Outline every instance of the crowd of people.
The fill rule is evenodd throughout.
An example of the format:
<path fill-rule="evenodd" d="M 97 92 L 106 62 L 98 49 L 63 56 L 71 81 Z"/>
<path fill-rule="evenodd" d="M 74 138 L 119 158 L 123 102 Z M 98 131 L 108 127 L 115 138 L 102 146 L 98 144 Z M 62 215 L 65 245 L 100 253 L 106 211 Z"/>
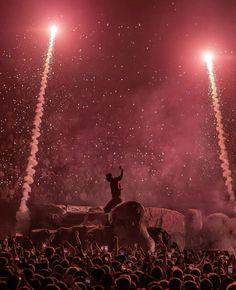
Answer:
<path fill-rule="evenodd" d="M 72 246 L 66 239 L 56 246 L 51 246 L 49 240 L 43 241 L 40 247 L 36 248 L 32 242 L 27 243 L 27 247 L 23 247 L 19 237 L 11 238 L 7 238 L 1 242 L 0 261 L 0 289 L 19 289 L 23 290 L 32 289 L 60 289 L 64 290 L 69 289 L 82 289 L 107 290 L 116 289 L 125 290 L 142 289 L 160 290 L 164 289 L 175 290 L 232 290 L 236 289 L 236 284 L 234 281 L 236 277 L 236 261 L 235 257 L 227 252 L 207 252 L 188 250 L 181 252 L 175 248 L 168 248 L 160 237 L 160 241 L 156 246 L 155 252 L 151 253 L 145 253 L 137 243 L 131 248 L 119 248 L 119 242 L 117 237 L 115 237 L 113 249 L 109 249 L 106 245 L 100 246 L 94 241 L 87 241 L 81 245 L 80 237 L 76 234 L 77 246 Z"/>

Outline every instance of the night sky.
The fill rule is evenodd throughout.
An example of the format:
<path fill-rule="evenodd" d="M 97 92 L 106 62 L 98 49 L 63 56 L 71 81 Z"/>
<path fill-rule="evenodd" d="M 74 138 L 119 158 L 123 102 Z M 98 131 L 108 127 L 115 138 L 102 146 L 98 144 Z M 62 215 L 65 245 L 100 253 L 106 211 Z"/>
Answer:
<path fill-rule="evenodd" d="M 105 173 L 119 174 L 118 166 L 122 165 L 125 170 L 122 186 L 124 200 L 136 199 L 146 205 L 174 207 L 197 207 L 204 208 L 217 207 L 227 196 L 220 166 L 218 145 L 207 73 L 201 54 L 208 49 L 214 51 L 216 77 L 219 91 L 227 146 L 233 178 L 236 179 L 236 113 L 235 86 L 236 64 L 236 0 L 183 0 L 179 1 L 159 0 L 73 0 L 55 1 L 35 0 L 1 1 L 0 9 L 0 195 L 20 195 L 30 147 L 32 125 L 49 36 L 48 27 L 55 23 L 59 27 L 47 90 L 41 133 L 35 179 L 32 189 L 32 195 L 40 200 L 54 201 L 59 196 L 66 201 L 81 204 L 103 205 L 109 198 L 109 185 L 105 180 Z"/>

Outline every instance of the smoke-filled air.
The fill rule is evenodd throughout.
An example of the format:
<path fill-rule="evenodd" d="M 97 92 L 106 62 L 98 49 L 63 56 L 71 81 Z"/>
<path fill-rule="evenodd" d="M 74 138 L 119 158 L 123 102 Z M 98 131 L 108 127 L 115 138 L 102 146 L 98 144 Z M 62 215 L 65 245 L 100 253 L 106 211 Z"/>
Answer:
<path fill-rule="evenodd" d="M 105 206 L 110 198 L 110 188 L 105 175 L 120 176 L 119 165 L 125 170 L 120 189 L 124 201 L 135 200 L 146 206 L 164 207 L 178 210 L 196 208 L 209 212 L 228 209 L 235 200 L 236 149 L 235 144 L 236 121 L 235 112 L 235 66 L 236 59 L 234 29 L 232 22 L 235 18 L 234 1 L 213 0 L 199 1 L 188 0 L 178 1 L 144 1 L 140 0 L 102 1 L 89 0 L 27 1 L 13 1 L 16 5 L 1 4 L 0 33 L 0 79 L 1 83 L 0 96 L 0 198 L 13 200 L 16 204 L 18 230 L 30 221 L 30 205 L 50 203 L 64 205 L 95 206 Z M 205 50 L 213 51 L 215 58 L 206 64 L 201 58 Z"/>
<path fill-rule="evenodd" d="M 27 289 L 140 290 L 236 290 L 236 81 L 236 0 L 39 0 L 0 0 L 0 289 Z"/>

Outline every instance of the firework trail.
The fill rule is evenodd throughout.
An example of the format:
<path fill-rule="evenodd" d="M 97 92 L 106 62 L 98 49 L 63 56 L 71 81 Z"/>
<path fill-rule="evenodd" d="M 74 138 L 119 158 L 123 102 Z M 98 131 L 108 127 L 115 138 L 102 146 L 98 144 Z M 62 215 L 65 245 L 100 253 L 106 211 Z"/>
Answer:
<path fill-rule="evenodd" d="M 230 201 L 235 202 L 235 195 L 233 190 L 232 181 L 233 183 L 232 174 L 230 168 L 229 160 L 227 150 L 225 143 L 224 131 L 219 99 L 217 91 L 217 87 L 215 78 L 213 62 L 213 56 L 209 53 L 205 54 L 205 59 L 207 67 L 211 90 L 211 94 L 213 105 L 214 112 L 216 120 L 216 130 L 218 134 L 218 144 L 220 148 L 220 156 L 219 156 L 221 163 L 221 167 L 223 172 L 223 176 L 225 179 L 225 184 L 228 192 L 229 198 Z"/>
<path fill-rule="evenodd" d="M 40 128 L 42 120 L 43 112 L 43 108 L 45 101 L 45 91 L 47 86 L 48 76 L 50 69 L 50 65 L 53 53 L 53 49 L 57 30 L 56 26 L 52 26 L 50 30 L 50 36 L 48 48 L 43 72 L 42 76 L 40 89 L 38 97 L 37 102 L 33 124 L 32 135 L 32 139 L 30 145 L 30 154 L 28 158 L 28 161 L 26 169 L 26 174 L 24 178 L 23 185 L 23 191 L 21 200 L 19 208 L 16 214 L 16 233 L 23 233 L 29 228 L 30 222 L 30 212 L 27 206 L 27 200 L 29 199 L 31 190 L 31 185 L 33 184 L 34 180 L 35 169 L 34 169 L 38 162 L 37 161 L 36 155 L 38 151 L 38 146 L 39 142 L 38 139 L 40 136 Z"/>

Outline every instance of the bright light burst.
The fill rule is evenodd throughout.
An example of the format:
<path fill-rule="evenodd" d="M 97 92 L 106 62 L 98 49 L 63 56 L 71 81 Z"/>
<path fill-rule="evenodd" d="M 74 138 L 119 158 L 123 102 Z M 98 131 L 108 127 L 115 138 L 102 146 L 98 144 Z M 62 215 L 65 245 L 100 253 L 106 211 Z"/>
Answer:
<path fill-rule="evenodd" d="M 213 70 L 213 62 L 214 56 L 212 52 L 208 51 L 203 54 L 203 59 L 206 63 L 208 70 L 212 72 Z"/>
<path fill-rule="evenodd" d="M 58 27 L 56 25 L 52 25 L 50 28 L 51 37 L 54 38 L 55 38 L 56 34 L 58 31 Z"/>
<path fill-rule="evenodd" d="M 206 63 L 211 62 L 213 61 L 214 57 L 213 53 L 209 51 L 208 51 L 203 54 L 203 58 Z"/>

